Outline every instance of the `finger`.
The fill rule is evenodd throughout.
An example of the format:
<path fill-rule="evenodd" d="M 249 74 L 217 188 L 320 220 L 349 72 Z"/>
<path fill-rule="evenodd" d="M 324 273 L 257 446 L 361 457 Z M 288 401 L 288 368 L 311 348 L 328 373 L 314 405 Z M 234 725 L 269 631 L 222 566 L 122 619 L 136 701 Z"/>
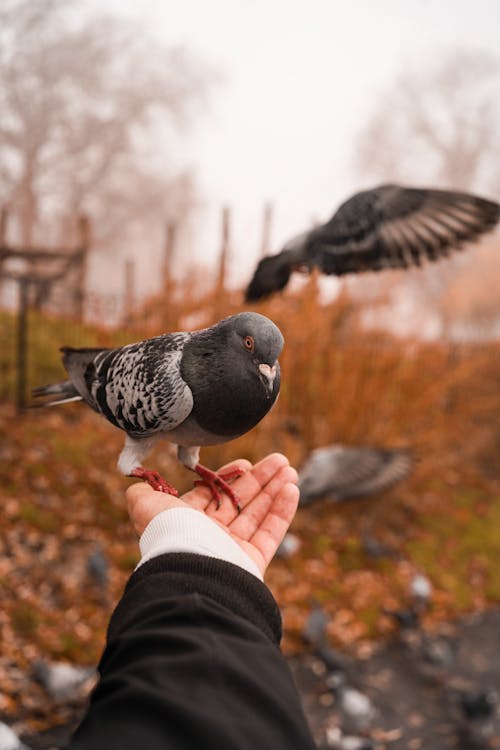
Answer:
<path fill-rule="evenodd" d="M 261 554 L 267 566 L 273 557 L 279 545 L 283 539 L 288 529 L 297 509 L 299 498 L 299 492 L 298 487 L 294 484 L 288 483 L 281 490 L 274 500 L 269 512 L 266 516 L 249 541 Z"/>
<path fill-rule="evenodd" d="M 281 454 L 277 453 L 273 453 L 261 460 L 242 476 L 234 481 L 231 486 L 239 497 L 241 509 L 243 513 L 245 508 L 262 490 L 282 468 L 289 465 L 287 458 Z M 230 502 L 224 500 L 219 509 L 213 504 L 208 507 L 206 513 L 211 517 L 221 523 L 228 526 L 239 516 L 238 512 Z"/>
<path fill-rule="evenodd" d="M 214 511 L 216 506 L 212 501 L 213 499 L 210 489 L 206 486 L 202 485 L 198 485 L 183 495 L 183 499 L 192 507 L 199 510 L 206 511 L 212 503 Z M 218 470 L 219 473 L 238 469 L 245 473 L 249 471 L 252 467 L 251 462 L 245 459 L 237 459 L 225 465 Z M 223 499 L 224 507 L 226 504 L 226 500 Z M 229 505 L 232 504 L 228 500 Z"/>
<path fill-rule="evenodd" d="M 288 465 L 281 468 L 269 481 L 253 499 L 249 501 L 242 511 L 240 515 L 235 518 L 229 526 L 231 533 L 237 535 L 240 539 L 249 540 L 261 525 L 274 504 L 275 500 L 285 485 L 290 484 L 295 484 L 297 480 L 297 474 L 294 468 Z"/>
<path fill-rule="evenodd" d="M 127 488 L 126 493 L 127 505 L 129 514 L 137 534 L 141 535 L 148 524 L 156 515 L 164 510 L 185 505 L 183 501 L 177 498 L 172 495 L 154 490 L 147 483 L 142 482 L 134 484 Z"/>
<path fill-rule="evenodd" d="M 240 458 L 226 464 L 219 469 L 218 468 L 218 473 L 229 471 L 236 468 L 240 468 L 244 473 L 252 469 L 252 464 L 248 459 Z"/>

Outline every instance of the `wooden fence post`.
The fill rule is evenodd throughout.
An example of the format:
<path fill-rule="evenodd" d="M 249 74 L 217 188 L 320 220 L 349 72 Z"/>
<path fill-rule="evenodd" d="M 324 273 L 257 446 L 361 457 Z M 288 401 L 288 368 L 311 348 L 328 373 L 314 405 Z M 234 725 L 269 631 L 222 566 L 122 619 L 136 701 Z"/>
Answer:
<path fill-rule="evenodd" d="M 273 204 L 269 202 L 264 205 L 263 217 L 262 232 L 260 254 L 261 258 L 270 254 L 270 243 L 273 212 Z"/>
<path fill-rule="evenodd" d="M 74 305 L 76 317 L 83 322 L 85 311 L 85 302 L 86 282 L 88 259 L 88 254 L 91 242 L 91 226 L 89 218 L 85 215 L 81 215 L 78 220 L 79 247 L 77 251 L 81 253 L 81 258 L 79 264 L 79 272 L 75 290 Z"/>
<path fill-rule="evenodd" d="M 3 297 L 3 288 L 4 282 L 2 273 L 3 269 L 4 253 L 1 251 L 5 251 L 7 244 L 7 230 L 8 212 L 7 207 L 3 206 L 0 212 L 0 304 Z"/>
<path fill-rule="evenodd" d="M 18 286 L 19 294 L 17 324 L 17 388 L 16 401 L 17 409 L 19 413 L 25 409 L 26 405 L 27 363 L 28 331 L 28 315 L 29 287 L 30 283 L 27 278 L 23 277 L 18 279 Z"/>
<path fill-rule="evenodd" d="M 125 261 L 124 276 L 124 323 L 129 325 L 132 320 L 135 307 L 135 266 L 134 261 L 129 259 Z"/>
<path fill-rule="evenodd" d="M 165 293 L 169 294 L 172 288 L 172 267 L 174 259 L 175 248 L 177 232 L 177 224 L 174 222 L 167 222 L 166 226 L 164 251 L 163 260 L 163 278 Z"/>
<path fill-rule="evenodd" d="M 3 206 L 0 212 L 0 249 L 3 249 L 6 245 L 7 226 L 8 216 L 8 212 L 7 207 Z"/>
<path fill-rule="evenodd" d="M 221 296 L 224 292 L 226 287 L 226 281 L 230 235 L 230 209 L 228 206 L 224 206 L 222 210 L 221 241 L 218 270 L 216 284 L 216 292 L 217 296 Z"/>

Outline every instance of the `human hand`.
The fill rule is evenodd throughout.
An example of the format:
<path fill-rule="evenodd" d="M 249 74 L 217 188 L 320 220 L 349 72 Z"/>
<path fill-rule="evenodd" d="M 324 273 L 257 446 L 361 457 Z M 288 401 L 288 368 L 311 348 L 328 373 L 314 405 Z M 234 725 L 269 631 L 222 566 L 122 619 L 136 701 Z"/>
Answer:
<path fill-rule="evenodd" d="M 240 498 L 241 510 L 239 514 L 228 499 L 224 497 L 219 510 L 212 500 L 211 492 L 201 484 L 179 498 L 153 490 L 147 483 L 135 483 L 126 490 L 129 515 L 136 531 L 140 536 L 148 524 L 158 513 L 176 507 L 187 507 L 200 511 L 225 530 L 255 563 L 263 575 L 282 540 L 296 512 L 299 496 L 296 470 L 290 466 L 287 457 L 274 452 L 253 466 L 246 459 L 239 459 L 223 467 L 219 471 L 226 471 L 235 468 L 241 468 L 245 473 L 231 484 Z"/>

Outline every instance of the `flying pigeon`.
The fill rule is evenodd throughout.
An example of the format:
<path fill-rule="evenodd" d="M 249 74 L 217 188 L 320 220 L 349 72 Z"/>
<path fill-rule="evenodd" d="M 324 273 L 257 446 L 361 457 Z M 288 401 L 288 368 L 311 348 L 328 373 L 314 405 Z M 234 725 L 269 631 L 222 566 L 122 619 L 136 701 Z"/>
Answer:
<path fill-rule="evenodd" d="M 222 473 L 213 472 L 199 463 L 199 446 L 224 443 L 246 433 L 264 417 L 277 399 L 280 385 L 280 370 L 278 360 L 285 339 L 273 321 L 257 313 L 246 312 L 225 318 L 211 327 L 199 331 L 170 333 L 115 349 L 77 349 L 62 347 L 63 363 L 69 375 L 69 380 L 35 389 L 32 395 L 49 397 L 44 405 L 53 405 L 83 399 L 88 405 L 126 433 L 125 444 L 118 461 L 118 468 L 124 475 L 142 478 L 155 489 L 177 495 L 177 491 L 156 472 L 144 468 L 141 463 L 158 439 L 163 438 L 177 444 L 179 461 L 200 476 L 198 481 L 209 486 L 218 508 L 224 490 L 239 511 L 238 498 L 227 482 L 243 473 L 239 470 Z"/>
<path fill-rule="evenodd" d="M 246 301 L 255 301 L 285 288 L 293 270 L 310 270 L 316 267 L 325 274 L 338 276 L 351 273 L 417 266 L 424 260 L 435 261 L 494 228 L 500 217 L 500 207 L 498 203 L 469 194 L 456 191 L 405 187 L 388 184 L 357 193 L 341 205 L 329 221 L 290 240 L 277 255 L 266 257 L 261 260 L 246 291 Z"/>
<path fill-rule="evenodd" d="M 371 494 L 389 487 L 409 474 L 412 464 L 411 455 L 404 449 L 383 449 L 366 446 L 352 447 L 334 444 L 313 450 L 299 472 L 300 505 L 306 505 L 321 497 L 339 501 Z"/>

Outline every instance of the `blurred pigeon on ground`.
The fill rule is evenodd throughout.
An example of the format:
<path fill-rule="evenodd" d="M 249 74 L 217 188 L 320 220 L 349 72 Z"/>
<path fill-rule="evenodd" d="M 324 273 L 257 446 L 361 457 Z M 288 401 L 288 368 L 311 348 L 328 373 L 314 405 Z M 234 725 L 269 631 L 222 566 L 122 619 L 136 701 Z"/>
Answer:
<path fill-rule="evenodd" d="M 15 732 L 8 725 L 1 721 L 0 722 L 0 750 L 30 750 L 28 746 L 22 742 Z"/>
<path fill-rule="evenodd" d="M 326 730 L 326 747 L 329 750 L 374 750 L 374 744 L 369 738 L 343 734 L 338 726 Z"/>
<path fill-rule="evenodd" d="M 422 574 L 418 573 L 413 576 L 410 585 L 410 592 L 414 602 L 414 606 L 420 611 L 422 611 L 428 607 L 432 593 L 432 585 L 428 578 Z"/>
<path fill-rule="evenodd" d="M 96 670 L 91 667 L 86 667 L 76 666 L 63 662 L 46 662 L 42 660 L 36 660 L 33 665 L 33 671 L 34 675 L 37 680 L 54 701 L 59 702 L 70 702 L 81 697 L 87 682 L 90 691 L 90 681 L 96 677 Z"/>
<path fill-rule="evenodd" d="M 346 716 L 353 721 L 358 730 L 366 730 L 372 723 L 376 715 L 375 707 L 369 697 L 360 691 L 350 686 L 341 686 L 338 692 L 338 697 L 341 709 Z"/>
<path fill-rule="evenodd" d="M 316 449 L 309 456 L 299 472 L 300 505 L 304 505 L 323 497 L 337 501 L 368 495 L 384 490 L 406 477 L 410 472 L 412 465 L 412 459 L 408 451 L 401 449 L 383 449 L 364 446 L 360 447 L 352 447 L 335 444 Z"/>
<path fill-rule="evenodd" d="M 329 673 L 333 673 L 344 672 L 348 666 L 347 659 L 341 654 L 329 645 L 328 640 L 327 627 L 330 619 L 324 610 L 318 602 L 313 601 L 311 611 L 305 623 L 302 633 L 302 637 L 305 642 L 313 647 L 314 654 L 318 657 L 325 666 Z M 337 681 L 334 685 L 329 686 L 337 686 Z"/>
<path fill-rule="evenodd" d="M 327 638 L 327 626 L 329 621 L 329 617 L 318 602 L 313 601 L 312 608 L 302 631 L 302 637 L 305 642 L 314 646 L 318 646 L 325 643 Z"/>
<path fill-rule="evenodd" d="M 396 625 L 402 630 L 409 630 L 418 628 L 420 624 L 420 615 L 415 609 L 411 607 L 405 610 L 394 610 L 389 608 L 383 607 L 381 611 L 385 615 L 393 620 Z"/>
<path fill-rule="evenodd" d="M 118 468 L 125 475 L 144 479 L 155 489 L 177 495 L 177 491 L 156 472 L 143 468 L 142 461 L 159 438 L 163 438 L 177 444 L 179 461 L 200 476 L 200 481 L 209 487 L 216 502 L 220 504 L 220 490 L 225 491 L 239 510 L 238 498 L 227 482 L 243 473 L 236 470 L 218 474 L 199 464 L 199 446 L 224 443 L 246 433 L 264 417 L 273 405 L 279 393 L 280 373 L 278 358 L 283 346 L 283 335 L 272 321 L 258 313 L 246 312 L 225 318 L 209 328 L 193 332 L 174 332 L 115 349 L 77 349 L 62 347 L 63 363 L 70 377 L 68 381 L 35 389 L 32 395 L 48 397 L 45 406 L 83 399 L 88 405 L 126 433 L 125 445 L 119 457 Z"/>
<path fill-rule="evenodd" d="M 287 533 L 280 544 L 274 556 L 279 559 L 288 559 L 298 552 L 301 546 L 301 541 L 297 535 L 291 533 Z"/>
<path fill-rule="evenodd" d="M 348 659 L 342 654 L 332 647 L 325 643 L 321 643 L 317 645 L 315 652 L 318 657 L 323 661 L 329 673 L 338 672 L 345 672 L 349 667 Z"/>
<path fill-rule="evenodd" d="M 385 558 L 398 558 L 399 554 L 395 549 L 386 545 L 378 539 L 370 534 L 365 532 L 361 537 L 361 541 L 362 549 L 366 556 L 377 560 Z"/>
<path fill-rule="evenodd" d="M 420 265 L 424 261 L 437 261 L 494 228 L 500 217 L 500 206 L 495 202 L 469 194 L 455 191 L 405 187 L 390 184 L 357 193 L 341 205 L 329 221 L 290 240 L 279 254 L 262 258 L 246 291 L 246 301 L 254 301 L 285 288 L 293 270 L 311 270 L 315 268 L 328 275 L 340 275 L 393 268 L 407 268 Z"/>
<path fill-rule="evenodd" d="M 494 690 L 481 690 L 479 691 L 461 691 L 458 697 L 460 708 L 465 718 L 469 720 L 483 720 L 491 717 L 498 703 L 498 696 Z"/>
<path fill-rule="evenodd" d="M 429 676 L 436 677 L 447 674 L 456 662 L 456 658 L 458 645 L 443 637 L 429 636 L 422 632 L 422 637 L 420 645 L 420 651 L 422 659 L 422 666 Z"/>
<path fill-rule="evenodd" d="M 95 549 L 90 553 L 87 559 L 87 570 L 89 575 L 95 582 L 101 590 L 106 591 L 109 583 L 109 564 L 101 546 L 97 545 Z"/>

